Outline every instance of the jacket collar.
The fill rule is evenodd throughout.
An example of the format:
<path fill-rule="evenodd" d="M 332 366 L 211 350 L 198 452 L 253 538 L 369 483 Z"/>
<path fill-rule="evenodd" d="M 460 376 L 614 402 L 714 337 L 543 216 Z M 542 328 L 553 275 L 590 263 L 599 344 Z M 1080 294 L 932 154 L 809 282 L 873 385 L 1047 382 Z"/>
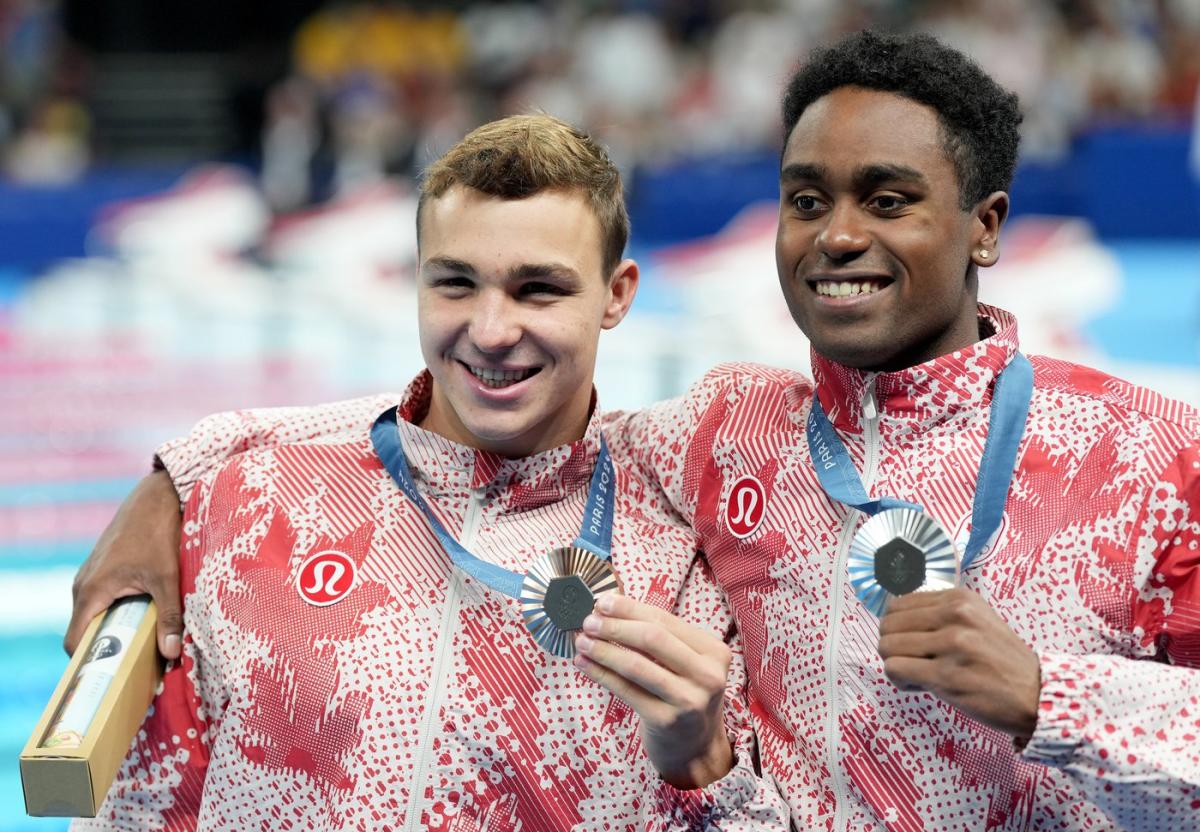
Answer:
<path fill-rule="evenodd" d="M 599 453 L 601 439 L 600 414 L 593 391 L 591 415 L 584 436 L 579 440 L 519 459 L 511 459 L 454 442 L 438 434 L 422 429 L 417 424 L 428 413 L 433 387 L 432 375 L 426 369 L 409 384 L 398 406 L 398 420 L 401 438 L 415 481 L 424 480 L 431 494 L 460 492 L 464 489 L 484 489 L 492 498 L 506 492 L 524 511 L 555 502 L 588 485 Z"/>
<path fill-rule="evenodd" d="M 836 363 L 812 351 L 812 367 L 817 394 L 830 420 L 840 430 L 854 434 L 862 430 L 864 397 L 872 387 L 882 433 L 925 429 L 965 411 L 990 405 L 995 380 L 1018 350 L 1017 322 L 1012 313 L 980 303 L 978 313 L 984 332 L 989 328 L 993 334 L 968 347 L 903 370 L 883 373 L 862 372 Z"/>

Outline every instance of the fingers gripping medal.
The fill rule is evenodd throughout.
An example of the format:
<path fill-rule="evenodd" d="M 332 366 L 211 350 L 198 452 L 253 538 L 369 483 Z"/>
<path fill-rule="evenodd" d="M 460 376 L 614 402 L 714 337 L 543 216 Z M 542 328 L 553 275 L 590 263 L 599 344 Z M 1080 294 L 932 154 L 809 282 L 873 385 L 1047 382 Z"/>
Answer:
<path fill-rule="evenodd" d="M 921 511 L 904 507 L 879 512 L 869 519 L 856 533 L 850 547 L 848 565 L 850 580 L 858 599 L 877 616 L 882 616 L 888 598 L 917 591 L 948 589 L 958 584 L 960 567 L 955 548 L 949 536 L 936 520 Z"/>
<path fill-rule="evenodd" d="M 377 454 L 401 490 L 425 515 L 432 530 L 456 567 L 490 587 L 519 600 L 524 623 L 538 644 L 554 655 L 564 658 L 575 656 L 574 635 L 600 595 L 619 591 L 618 581 L 609 562 L 615 502 L 615 471 L 603 437 L 591 480 L 580 534 L 570 546 L 556 549 L 536 559 L 524 576 L 478 558 L 455 540 L 433 514 L 413 482 L 399 434 L 395 407 L 378 416 L 370 434 Z"/>

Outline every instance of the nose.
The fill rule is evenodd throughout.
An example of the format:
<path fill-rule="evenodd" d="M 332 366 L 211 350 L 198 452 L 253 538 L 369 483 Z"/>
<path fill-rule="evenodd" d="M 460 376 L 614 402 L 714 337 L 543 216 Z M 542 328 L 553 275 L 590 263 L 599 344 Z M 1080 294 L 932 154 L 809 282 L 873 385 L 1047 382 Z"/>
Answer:
<path fill-rule="evenodd" d="M 473 309 L 468 333 L 473 346 L 484 353 L 493 353 L 502 352 L 512 348 L 520 341 L 522 334 L 519 305 L 503 291 L 485 291 L 479 294 Z"/>
<path fill-rule="evenodd" d="M 834 261 L 852 260 L 867 250 L 872 242 L 858 206 L 848 201 L 843 201 L 835 204 L 826 216 L 826 221 L 817 238 L 818 247 L 823 254 Z"/>

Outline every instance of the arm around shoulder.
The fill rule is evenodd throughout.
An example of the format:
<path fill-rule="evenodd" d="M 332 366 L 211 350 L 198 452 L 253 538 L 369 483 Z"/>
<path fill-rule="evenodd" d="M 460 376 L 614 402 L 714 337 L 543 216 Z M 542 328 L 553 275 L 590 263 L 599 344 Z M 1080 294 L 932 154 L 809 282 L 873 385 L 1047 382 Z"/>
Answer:
<path fill-rule="evenodd" d="M 731 366 L 722 365 L 710 371 L 682 395 L 656 403 L 643 409 L 605 414 L 604 433 L 614 461 L 663 491 L 675 511 L 689 523 L 693 522 L 698 493 L 690 486 L 696 478 L 687 476 L 688 469 L 707 457 L 709 449 L 702 447 L 706 439 L 710 445 L 714 431 L 724 416 L 724 407 L 734 376 Z"/>
<path fill-rule="evenodd" d="M 232 457 L 249 450 L 304 440 L 371 423 L 378 413 L 398 400 L 396 394 L 382 394 L 310 407 L 269 408 L 221 412 L 202 419 L 187 435 L 164 443 L 156 453 L 156 471 L 144 477 L 125 500 L 75 577 L 72 617 L 63 644 L 69 654 L 74 651 L 89 621 L 121 596 L 150 593 L 159 609 L 158 644 L 164 658 L 178 658 L 183 615 L 178 589 L 181 504 L 187 501 L 195 484 Z"/>

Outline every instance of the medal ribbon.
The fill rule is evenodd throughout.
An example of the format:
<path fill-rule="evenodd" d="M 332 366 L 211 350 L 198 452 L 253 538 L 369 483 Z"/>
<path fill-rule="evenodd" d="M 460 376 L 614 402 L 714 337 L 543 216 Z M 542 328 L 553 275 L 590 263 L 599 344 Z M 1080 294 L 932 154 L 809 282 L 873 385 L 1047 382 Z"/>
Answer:
<path fill-rule="evenodd" d="M 435 516 L 414 483 L 400 437 L 397 421 L 397 408 L 393 407 L 381 414 L 372 425 L 371 436 L 375 451 L 394 480 L 404 493 L 425 515 L 433 532 L 455 566 L 493 589 L 519 599 L 525 575 L 507 570 L 478 558 L 458 542 Z M 580 534 L 571 545 L 589 550 L 602 560 L 610 558 L 614 511 L 615 470 L 605 441 L 601 436 L 601 447 L 591 479 Z"/>
<path fill-rule="evenodd" d="M 994 389 L 988 428 L 972 510 L 972 526 L 961 567 L 965 571 L 999 526 L 1013 476 L 1019 444 L 1023 435 L 1033 389 L 1033 369 L 1028 359 L 1018 352 L 998 376 Z M 814 392 L 810 414 L 806 423 L 807 440 L 815 469 L 822 487 L 829 497 L 869 515 L 893 508 L 905 508 L 923 511 L 922 505 L 886 496 L 874 499 L 868 496 L 859 473 Z"/>

